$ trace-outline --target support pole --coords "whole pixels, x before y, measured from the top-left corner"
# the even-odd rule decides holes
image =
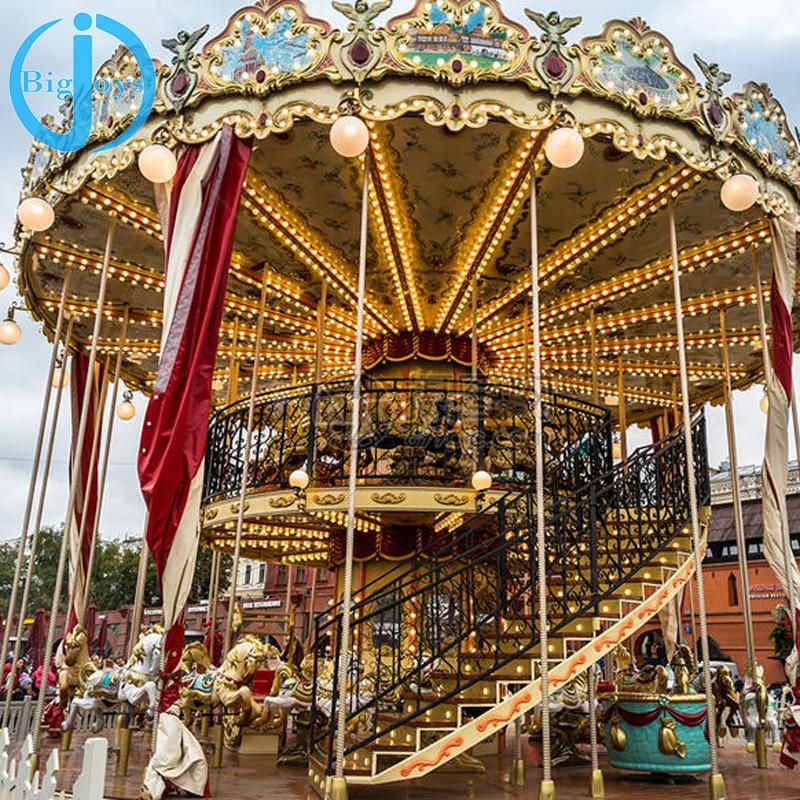
[[[532,301],[533,359],[534,379],[535,455],[536,538],[537,558],[538,610],[541,674],[542,775],[540,790],[540,800],[555,800],[555,790],[552,774],[551,741],[549,696],[549,666],[545,516],[542,393],[542,371],[538,233],[536,186],[536,175],[532,170],[530,184],[530,230]]]
[[[590,789],[590,795],[593,800],[602,800],[605,796],[603,774],[599,764],[597,712],[596,703],[596,665],[592,663],[587,673],[589,713],[591,770]]]
[[[262,285],[256,334],[256,342],[251,380],[242,466],[242,474],[236,524],[235,542],[231,577],[230,598],[228,605],[223,650],[223,658],[230,648],[238,579],[238,574],[249,471],[249,456],[252,442],[255,402],[258,386],[258,375],[260,366],[267,288],[267,283],[265,275],[262,279]]]
[[[746,542],[742,510],[737,447],[734,421],[729,349],[726,334],[726,318],[725,309],[719,311],[720,325],[720,333],[724,371],[724,395],[728,456],[730,466],[733,507],[738,556],[738,565],[744,617],[747,668],[751,681],[755,683],[757,676],[757,667],[747,559]],[[767,769],[767,757],[764,727],[759,724],[756,735],[756,753],[758,768]]]
[[[598,378],[597,369],[597,353],[596,330],[596,317],[594,307],[591,307],[589,311],[590,337],[590,353],[592,396],[594,403],[599,403],[599,398]]]
[[[324,353],[324,341],[326,322],[328,282],[327,278],[323,278],[321,286],[321,293],[320,300],[317,307],[317,317],[316,340],[314,374],[314,383],[318,385],[321,379],[323,357]]]
[[[621,459],[624,465],[627,461],[627,456],[628,452],[627,443],[627,424],[624,376],[621,356],[618,356],[618,405],[620,433]]]
[[[59,304],[50,360],[46,380],[37,436],[32,463],[25,508],[17,550],[17,554],[3,633],[1,649],[3,663],[7,655],[11,631],[16,611],[17,597],[23,561],[24,561],[31,516],[36,488],[47,420],[49,411],[53,378],[60,342],[66,299],[71,276],[71,267],[67,265]],[[20,611],[20,619],[25,615],[24,606]]]
[[[214,659],[215,652],[216,620],[217,601],[221,559],[221,552],[217,549],[212,549],[212,559],[209,584],[207,617],[210,652],[212,663],[216,663]]]
[[[56,620],[59,612],[65,565],[69,544],[69,537],[68,533],[74,509],[79,482],[72,479],[65,516],[64,528],[52,600],[47,636],[44,653],[44,675],[46,676],[52,655],[55,633]],[[103,312],[111,253],[114,240],[116,222],[113,218],[109,224],[104,253],[87,372],[91,376],[96,361],[98,341],[103,320]],[[92,388],[91,380],[87,380],[83,398],[73,463],[73,475],[76,475],[81,460]],[[40,691],[37,701],[34,716],[34,730],[33,753],[31,759],[31,770],[37,769],[41,734],[41,723],[46,695],[46,691]]]
[[[726,796],[724,781],[719,769],[716,711],[712,688],[707,622],[701,552],[701,542],[692,433],[688,375],[687,371],[684,324],[681,295],[678,248],[674,209],[670,206],[668,219],[672,269],[682,405],[682,420],[685,443],[687,475],[696,581],[698,589],[698,607],[701,631],[702,671],[706,703],[710,750],[711,772],[709,780],[710,797],[714,800],[723,800]]]
[[[148,560],[148,548],[145,534],[148,526],[149,514],[146,514],[144,523],[142,541],[137,573],[137,582],[130,628],[130,635],[128,640],[126,658],[130,658],[133,649],[138,639],[142,623]]]
[[[514,786],[523,786],[525,782],[525,763],[523,758],[522,741],[523,734],[522,723],[522,717],[518,716],[514,722],[515,739],[514,746],[514,758],[512,765],[510,783]]]
[[[477,271],[473,276],[472,282],[471,301],[471,346],[470,350],[471,356],[471,379],[473,386],[477,383],[478,363],[478,345],[477,312],[478,308],[477,299]]]
[[[239,373],[237,356],[240,322],[239,316],[234,317],[234,328],[231,347],[228,372],[229,376],[227,401],[230,405],[235,400],[238,394],[238,373]]]
[[[63,379],[57,388],[53,412],[51,419],[37,507],[30,547],[21,603],[17,621],[16,637],[10,673],[8,680],[12,686],[16,676],[16,663],[20,656],[25,613],[28,606],[38,547],[39,534],[42,522],[44,506],[47,492],[55,438],[58,426],[59,414],[64,387]],[[68,321],[61,359],[62,369],[66,368],[66,362],[71,341],[74,321],[71,316]],[[7,692],[4,702],[2,728],[7,728],[11,709],[11,692]],[[43,676],[48,676],[47,667],[43,669]],[[7,625],[11,624],[10,616]]]
[[[83,602],[84,616],[89,600],[92,576],[95,558],[98,533],[106,485],[107,473],[116,413],[115,413],[121,374],[123,348],[126,342],[129,319],[129,309],[127,305],[124,311],[116,358],[111,399],[108,407],[109,409],[99,482],[97,506],[93,528],[91,532],[90,552],[85,579],[85,594]],[[100,410],[105,405],[101,401]]]
[[[316,604],[317,582],[318,578],[317,576],[318,570],[316,567],[312,567],[312,580],[309,601],[309,625],[306,639],[308,646],[306,647],[306,651],[310,651],[310,647],[313,643],[312,638],[314,630],[315,602]]]
[[[364,320],[364,304],[367,251],[369,188],[369,150],[365,156],[362,194],[356,324],[354,370],[352,397],[349,464],[348,501],[342,605],[341,638],[338,655],[337,718],[334,743],[335,761],[334,777],[331,782],[331,800],[347,800],[347,786],[344,774],[345,729],[347,716],[347,676],[351,638],[351,618],[356,489],[358,466],[358,449],[361,391],[361,378]]]

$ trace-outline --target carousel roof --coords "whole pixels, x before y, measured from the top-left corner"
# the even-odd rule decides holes
[[[371,133],[367,327],[374,363],[425,354],[458,360],[476,325],[482,369],[499,381],[526,377],[530,346],[530,175],[537,175],[545,379],[559,390],[589,397],[616,395],[621,370],[630,419],[644,419],[673,405],[677,363],[666,209],[675,208],[693,401],[721,397],[720,310],[725,310],[735,384],[744,388],[763,373],[757,314],[757,281],[769,301],[769,214],[795,213],[800,189],[800,159],[783,110],[766,85],[749,83],[734,95],[723,93],[730,76],[695,55],[696,71],[678,59],[670,42],[639,19],[609,22],[600,34],[569,44],[566,36],[581,20],[527,11],[528,22],[508,20],[495,2],[424,1],[378,28],[374,20],[390,3],[332,4],[351,21],[344,31],[309,16],[297,0],[279,0],[240,9],[220,34],[207,38],[207,27],[162,42],[173,58],[158,67],[157,103],[146,125],[128,142],[101,153],[92,148],[117,134],[132,114],[131,97],[106,98],[85,150],[63,155],[36,143],[26,168],[23,195],[46,195],[56,207],[56,222],[46,234],[20,234],[19,286],[33,315],[51,332],[67,264],[76,267],[69,294],[79,345],[89,340],[108,220],[118,220],[100,353],[115,353],[125,306],[132,325],[123,352],[127,381],[146,390],[156,371],[160,334],[163,279],[163,244],[155,189],[135,167],[136,154],[153,140],[175,147],[210,139],[226,123],[255,142],[240,207],[215,379],[216,401],[226,400],[230,363],[252,361],[261,281],[268,288],[261,377],[264,388],[313,377],[317,311],[324,283],[328,294],[322,377],[340,378],[352,369],[362,159],[346,161],[329,146],[328,129],[347,103],[357,103]],[[572,169],[554,169],[543,155],[547,132],[568,116],[587,142],[583,159]],[[720,180],[742,169],[756,176],[762,189],[757,206],[737,215],[719,202]],[[137,69],[123,50],[101,67],[101,75],[125,77]]]

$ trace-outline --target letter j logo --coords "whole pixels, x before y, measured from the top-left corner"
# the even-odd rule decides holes
[[[29,108],[24,92],[32,90],[31,83],[38,84],[38,77],[31,81],[31,73],[24,70],[24,63],[33,45],[42,34],[62,20],[56,19],[41,25],[22,42],[12,62],[9,79],[10,96],[17,115],[31,135],[53,149],[61,151],[77,151],[85,145],[91,132],[93,112],[92,36],[81,32],[73,35],[73,111],[71,128],[63,132],[54,131],[43,124]],[[114,139],[98,148],[98,152],[109,149],[126,141],[143,125],[149,114],[155,100],[155,74],[152,61],[142,41],[132,30],[111,18],[97,13],[95,22],[97,29],[113,36],[126,46],[137,63],[142,79],[141,104],[131,124]],[[81,12],[74,17],[74,25],[77,31],[88,31],[92,25],[91,15]]]

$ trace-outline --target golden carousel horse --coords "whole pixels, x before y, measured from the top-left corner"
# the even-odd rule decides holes
[[[278,719],[264,712],[264,706],[254,699],[251,686],[257,671],[265,667],[274,669],[275,674],[270,694],[275,697],[281,690],[284,683],[292,677],[292,669],[281,660],[279,652],[274,646],[264,644],[254,635],[245,635],[228,651],[220,668],[213,668],[206,647],[198,642],[186,646],[182,654],[181,669],[185,675],[177,704],[184,722],[188,727],[197,715],[209,715],[213,706],[220,704],[226,711],[237,710],[237,715],[224,715],[225,741],[228,746],[235,746],[241,738],[241,728],[248,726],[271,731],[285,722],[285,714]]]
[[[739,695],[735,688],[730,670],[727,666],[723,665],[716,670],[712,682],[712,691],[717,712],[717,734],[719,738],[723,738],[729,729],[732,736],[736,736],[738,731],[732,725],[734,719],[741,716]]]
[[[86,678],[88,673],[93,672],[95,668],[90,656],[88,635],[82,624],[78,623],[74,627],[71,632],[67,634],[62,643],[58,668],[57,681],[60,705],[65,709],[69,706],[71,690],[78,688]]]

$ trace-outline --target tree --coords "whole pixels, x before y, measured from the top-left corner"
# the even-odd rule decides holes
[[[100,539],[97,544],[88,602],[94,602],[99,610],[110,610],[133,604],[137,585],[141,543],[129,544],[114,540],[106,541]],[[27,612],[27,616],[32,616],[39,607],[50,610],[62,539],[63,526],[58,528],[46,527],[40,530]],[[207,599],[211,566],[211,550],[201,546],[198,554],[189,602],[201,602]],[[16,543],[2,543],[0,547],[0,596],[9,598],[17,555]],[[161,600],[157,577],[152,559],[148,559],[144,596],[144,605],[159,605]],[[232,561],[230,556],[225,555],[222,559],[220,578],[220,592],[229,587]],[[68,588],[68,576],[65,570],[61,596],[61,610],[65,610]],[[23,566],[22,583],[27,565],[27,560]]]

